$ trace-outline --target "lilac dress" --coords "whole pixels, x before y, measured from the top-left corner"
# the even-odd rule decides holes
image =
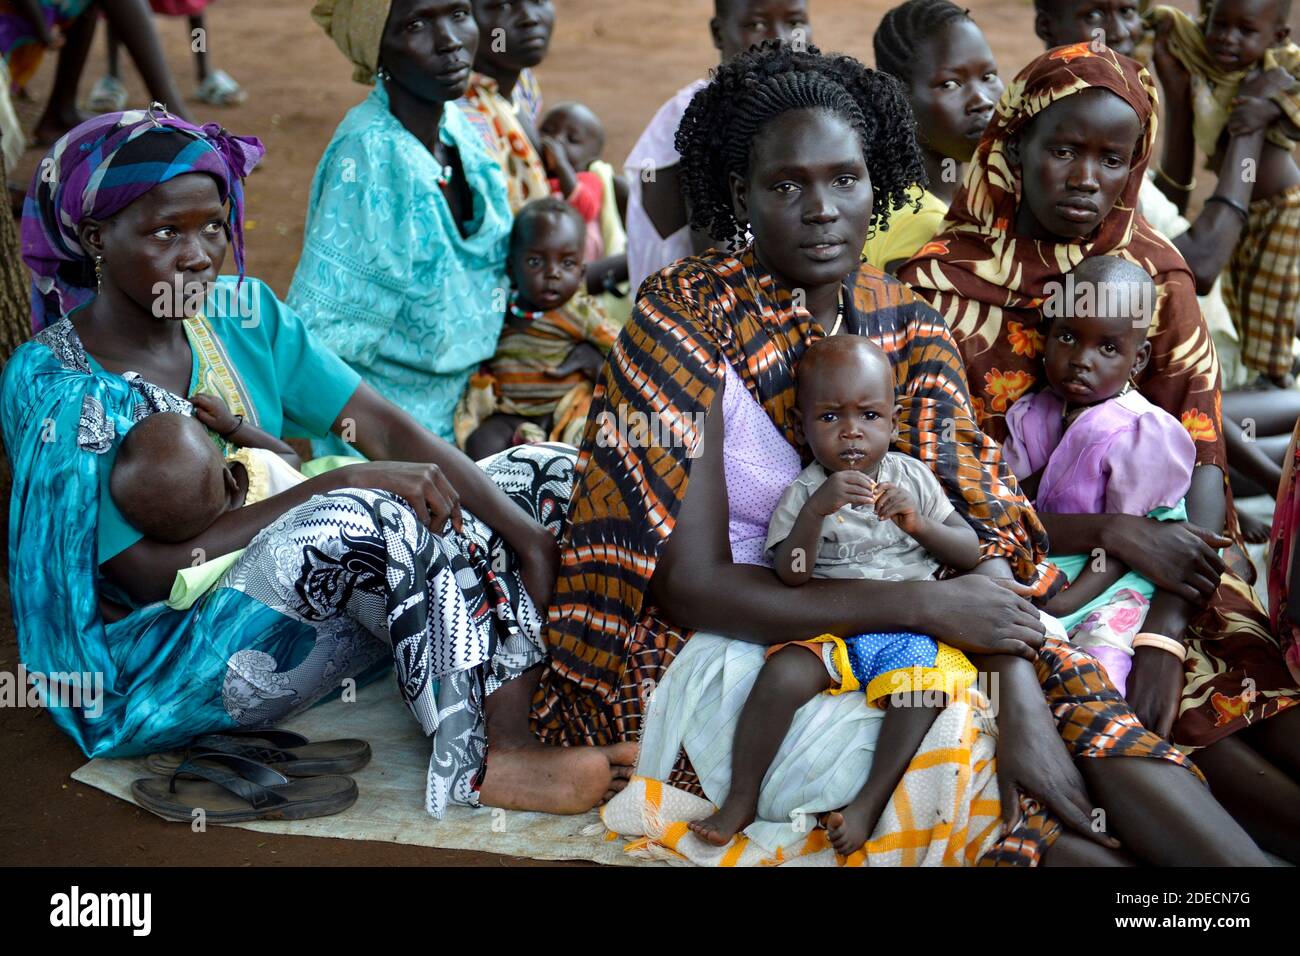
[[[1007,412],[1008,438],[1004,445],[1004,457],[1020,481],[1042,470],[1035,506],[1042,513],[1155,515],[1168,518],[1186,517],[1182,501],[1189,488],[1196,455],[1193,439],[1178,420],[1134,390],[1086,409],[1067,429],[1063,422],[1064,401],[1049,389],[1020,398]],[[1098,657],[1121,694],[1126,692],[1126,677],[1131,668],[1132,640],[1139,631],[1155,589],[1151,582],[1129,571],[1101,596],[1061,621],[1074,643]],[[1051,556],[1073,581],[1087,562],[1088,555]]]
[[[733,562],[772,567],[764,552],[769,522],[785,489],[800,473],[803,467],[799,453],[790,445],[759,403],[755,400],[731,365],[724,358],[725,384],[722,407],[726,440],[723,444],[724,471],[729,503],[729,533]]]

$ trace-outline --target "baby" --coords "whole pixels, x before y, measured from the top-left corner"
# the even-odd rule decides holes
[[[606,137],[604,126],[594,112],[581,103],[567,102],[556,106],[543,117],[539,130],[542,138],[542,155],[554,194],[566,200],[580,212],[586,224],[584,253],[587,261],[592,263],[623,251],[621,241],[617,249],[608,248],[611,229],[625,239],[622,225],[627,198],[626,178],[613,173],[612,167],[600,160]]]
[[[194,417],[172,412],[156,413],[135,424],[121,442],[110,478],[110,495],[125,519],[148,538],[165,543],[187,542],[202,533],[224,513],[273,496],[305,480],[295,467],[300,463],[291,446],[232,414],[220,397],[200,393],[192,398]],[[225,459],[207,429],[239,448]]]
[[[767,548],[780,579],[794,588],[814,577],[926,581],[944,566],[966,572],[981,560],[976,532],[956,513],[930,469],[917,460],[889,450],[898,419],[892,366],[882,351],[864,336],[840,335],[815,341],[798,367],[797,424],[815,459],[785,491],[770,521]],[[880,633],[842,637],[827,635],[773,647],[739,718],[734,745],[731,788],[719,811],[689,828],[715,845],[723,845],[754,819],[761,783],[799,707],[820,692],[864,691],[867,702],[887,709],[866,784],[851,804],[825,818],[835,851],[845,856],[861,849],[947,696],[972,685],[977,674],[963,654],[920,634]]]
[[[1097,256],[1083,260],[1073,271],[1047,325],[1044,363],[1048,389],[1019,399],[1007,410],[1008,439],[1004,447],[1005,459],[1040,512],[1075,514],[1125,514],[1171,518],[1186,517],[1182,501],[1189,488],[1196,456],[1194,441],[1178,419],[1144,398],[1131,382],[1146,366],[1152,349],[1146,336],[1154,309],[1155,287],[1150,275],[1133,263],[1115,257]],[[1052,557],[1073,581],[1042,609],[1060,619],[1074,643],[1097,657],[1120,692],[1125,693],[1135,641],[1173,650],[1164,636],[1139,634],[1155,587],[1110,557],[1101,562],[1087,556]]]
[[[608,319],[598,302],[580,289],[583,281],[583,222],[576,209],[559,199],[546,198],[528,203],[517,213],[510,238],[508,272],[514,286],[496,353],[471,383],[457,410],[454,428],[458,443],[476,460],[523,442],[553,440],[579,445],[598,373],[619,331]]]

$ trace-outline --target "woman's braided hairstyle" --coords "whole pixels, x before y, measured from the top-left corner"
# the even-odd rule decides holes
[[[891,9],[884,15],[873,37],[873,45],[877,69],[905,81],[910,78],[910,72],[917,60],[917,46],[923,41],[936,35],[949,24],[962,18],[970,19],[969,11],[947,0],[909,0]]]
[[[822,55],[815,47],[768,40],[759,47],[733,57],[714,71],[711,82],[694,96],[678,128],[675,143],[679,153],[681,189],[690,212],[692,226],[719,241],[745,242],[746,226],[734,217],[729,179],[732,172],[748,176],[754,140],[769,121],[791,110],[820,109],[841,117],[857,132],[874,191],[873,229],[878,222],[886,230],[889,213],[909,202],[908,189],[913,183],[928,184],[915,134],[915,121],[898,81],[845,55]]]

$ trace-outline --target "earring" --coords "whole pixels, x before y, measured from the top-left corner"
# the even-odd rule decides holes
[[[387,68],[381,65],[377,69],[376,73],[379,79],[387,82],[391,79],[391,75],[387,69]]]
[[[101,255],[96,255],[94,261],[94,267],[96,279],[97,292],[102,286],[102,282],[103,266],[102,268],[103,259]]]

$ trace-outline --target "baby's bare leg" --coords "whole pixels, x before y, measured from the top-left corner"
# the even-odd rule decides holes
[[[754,819],[762,781],[789,729],[796,711],[819,693],[834,685],[820,656],[799,645],[781,649],[767,660],[744,706],[737,725],[732,762],[732,781],[727,797],[717,812],[708,818],[690,824],[691,830],[714,845],[723,846]]]
[[[825,823],[831,842],[837,853],[846,856],[860,849],[869,837],[927,733],[942,709],[926,701],[928,694],[896,694],[898,700],[890,700],[867,779],[862,789],[852,803],[840,810],[826,815]]]

